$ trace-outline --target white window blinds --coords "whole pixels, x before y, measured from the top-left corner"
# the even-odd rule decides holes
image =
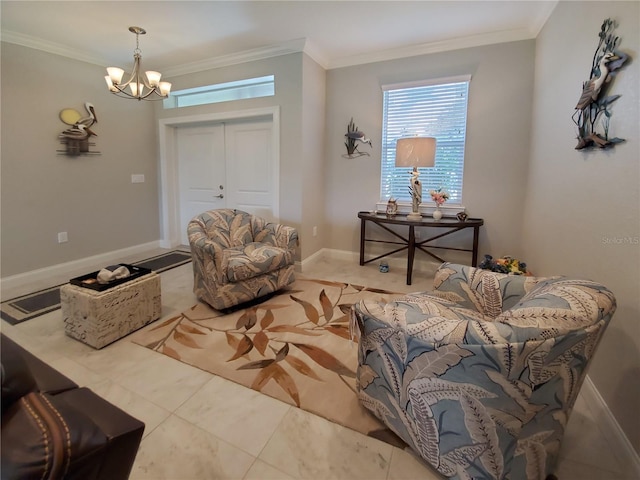
[[[408,189],[410,176],[410,170],[405,167],[395,167],[395,146],[398,138],[410,136],[424,136],[437,138],[435,166],[428,168],[420,168],[420,178],[423,185],[423,203],[431,203],[428,191],[442,187],[450,196],[447,204],[462,205],[462,197],[464,157],[468,95],[470,76],[463,76],[432,81],[407,84],[383,86],[383,118],[381,184],[381,201],[385,202],[391,197],[404,201],[410,201],[411,197]]]

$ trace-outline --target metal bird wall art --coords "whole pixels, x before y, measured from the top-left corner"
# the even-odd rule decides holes
[[[98,121],[97,118],[94,105],[87,101],[84,105],[88,115],[84,117],[76,109],[68,108],[64,109],[60,112],[59,117],[62,122],[70,126],[70,128],[65,129],[58,137],[61,143],[65,146],[65,150],[58,150],[59,153],[70,156],[74,156],[92,154],[98,154],[100,152],[90,151],[90,146],[95,145],[89,142],[90,137],[98,135],[90,128]]]
[[[575,149],[579,150],[587,148],[603,148],[610,147],[618,143],[624,142],[624,139],[609,136],[611,112],[610,107],[621,95],[607,95],[612,79],[616,76],[617,72],[629,58],[627,54],[617,50],[619,40],[619,36],[614,36],[613,31],[617,26],[613,20],[605,19],[599,33],[599,43],[593,57],[590,78],[583,83],[581,95],[575,107],[575,111],[572,118],[577,127],[578,132],[577,137],[578,143]],[[600,126],[602,128],[601,133],[597,131]]]
[[[370,139],[366,137],[365,133],[358,130],[358,127],[354,123],[353,118],[351,118],[347,129],[345,145],[347,149],[347,155],[342,155],[346,158],[354,158],[365,155],[369,157],[369,153],[365,152],[360,152],[358,149],[359,144],[367,144],[372,148],[372,143]]]

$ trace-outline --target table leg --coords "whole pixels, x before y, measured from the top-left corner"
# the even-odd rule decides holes
[[[366,221],[363,217],[361,220],[361,226],[360,247],[360,266],[364,266],[364,253],[365,245],[366,225]]]
[[[473,267],[477,267],[478,261],[478,253],[479,227],[474,227],[473,249],[472,252],[472,265]]]
[[[412,272],[415,254],[415,233],[414,226],[410,224],[409,229],[408,256],[407,273],[407,285],[411,285],[412,281]]]

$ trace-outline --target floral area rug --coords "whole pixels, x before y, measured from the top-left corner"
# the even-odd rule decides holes
[[[349,312],[352,304],[361,300],[388,301],[403,294],[338,282],[299,278],[291,285],[263,302],[235,311],[218,311],[201,302],[179,315],[150,326],[131,337],[133,342],[286,402],[352,429],[403,448],[405,444],[366,410],[357,399],[355,374],[357,366],[357,344],[351,340],[349,329]]]

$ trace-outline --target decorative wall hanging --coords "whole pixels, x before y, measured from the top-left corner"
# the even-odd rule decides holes
[[[620,37],[614,36],[613,31],[617,26],[613,20],[605,19],[599,33],[599,43],[593,57],[591,71],[589,80],[583,83],[583,90],[572,118],[578,129],[578,143],[575,149],[594,148],[605,148],[626,141],[617,137],[609,138],[610,120],[612,113],[609,108],[621,95],[606,95],[612,80],[628,58],[628,55],[616,50]]]
[[[74,109],[70,108],[65,108],[60,112],[59,117],[62,122],[71,127],[62,132],[58,137],[61,143],[65,148],[57,151],[60,154],[69,156],[90,155],[99,155],[100,152],[90,150],[95,144],[90,141],[90,137],[98,135],[91,128],[97,121],[94,105],[86,101],[85,106],[88,115],[83,117],[81,113]]]
[[[354,158],[365,155],[369,157],[369,153],[365,152],[360,152],[358,149],[358,142],[362,143],[367,144],[372,148],[372,143],[370,139],[366,138],[364,132],[359,131],[357,125],[356,127],[353,121],[352,117],[345,135],[347,139],[345,145],[347,149],[347,155],[343,155],[344,158]]]

